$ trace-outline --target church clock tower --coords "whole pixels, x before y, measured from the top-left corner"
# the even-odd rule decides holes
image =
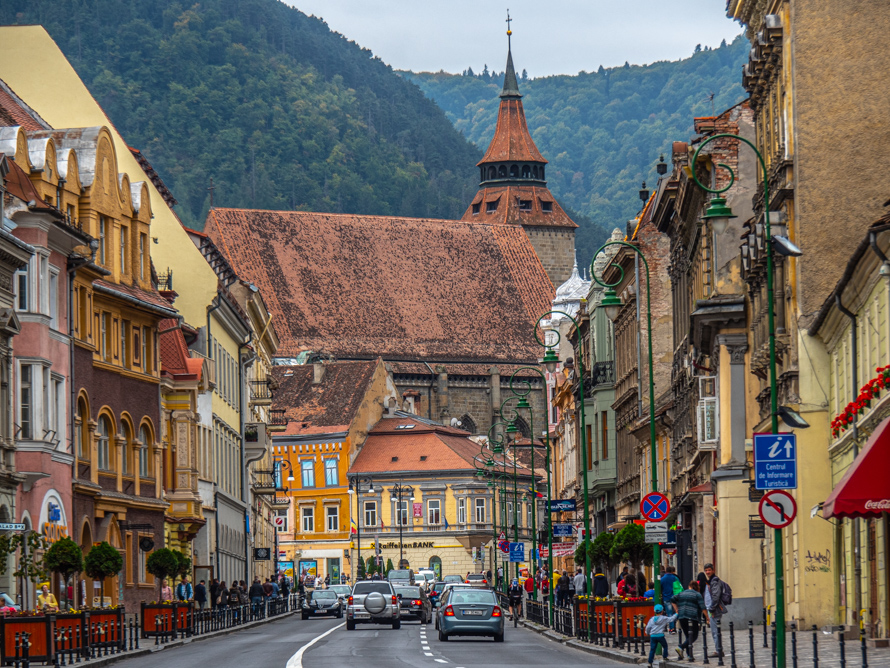
[[[561,285],[571,276],[575,253],[575,231],[578,226],[558,204],[546,185],[546,160],[538,150],[528,130],[509,43],[512,31],[508,30],[508,55],[495,134],[483,158],[477,165],[480,177],[480,189],[461,220],[494,224],[520,225],[524,228],[554,287]]]

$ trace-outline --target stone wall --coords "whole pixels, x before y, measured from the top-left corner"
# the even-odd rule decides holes
[[[525,226],[525,230],[554,287],[557,288],[571,276],[575,255],[575,228],[531,227]]]

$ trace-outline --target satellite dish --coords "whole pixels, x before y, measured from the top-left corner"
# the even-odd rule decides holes
[[[452,428],[453,427],[457,428],[462,426],[462,424],[460,420],[456,418],[451,418],[450,424]]]

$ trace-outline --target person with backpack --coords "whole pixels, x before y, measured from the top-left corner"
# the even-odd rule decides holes
[[[193,595],[193,588],[187,575],[183,575],[180,583],[176,588],[176,599],[181,602],[186,602],[192,599]]]
[[[678,617],[683,639],[676,650],[682,660],[684,649],[689,662],[693,662],[693,645],[698,637],[702,618],[708,619],[707,611],[704,600],[699,591],[699,584],[697,580],[692,580],[689,584],[689,589],[680,591],[671,598],[671,603]]]
[[[593,581],[593,594],[595,598],[608,598],[610,593],[610,587],[607,576],[601,572],[597,572],[594,576]]]
[[[683,591],[683,586],[676,574],[676,570],[673,566],[669,565],[664,568],[664,574],[660,579],[661,586],[662,602],[665,608],[669,610],[673,596]],[[670,634],[676,633],[675,624],[670,625]]]
[[[709,563],[704,565],[704,573],[707,579],[707,585],[703,594],[704,601],[710,617],[710,628],[715,650],[709,657],[724,657],[721,637],[718,631],[718,625],[722,616],[728,611],[726,606],[732,604],[732,591],[729,585],[716,576],[713,564]]]
[[[233,582],[228,591],[228,597],[227,602],[229,607],[235,608],[234,615],[234,619],[235,623],[238,623],[241,601],[241,591],[236,580]]]
[[[617,595],[624,598],[632,598],[637,596],[637,589],[636,576],[632,573],[628,572],[625,576],[619,583],[617,589]]]
[[[216,606],[220,611],[226,608],[228,603],[228,591],[225,581],[220,581],[217,586],[217,592],[215,600]]]
[[[650,649],[648,657],[648,667],[652,668],[657,646],[662,646],[662,656],[666,658],[668,651],[668,645],[665,637],[665,633],[670,623],[676,622],[677,614],[669,616],[663,615],[664,608],[660,603],[654,606],[654,615],[648,621],[644,633],[650,637]]]
[[[521,611],[521,603],[524,589],[519,583],[517,578],[514,577],[508,590],[509,606],[511,615],[514,620]]]

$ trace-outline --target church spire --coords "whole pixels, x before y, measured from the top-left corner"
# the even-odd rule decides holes
[[[508,54],[506,67],[504,77],[504,82],[503,89],[500,95],[501,98],[514,97],[521,97],[519,90],[512,57],[511,48],[511,41],[512,31],[510,27],[511,20],[508,9],[507,16],[507,20],[508,28],[507,32],[508,40]]]

